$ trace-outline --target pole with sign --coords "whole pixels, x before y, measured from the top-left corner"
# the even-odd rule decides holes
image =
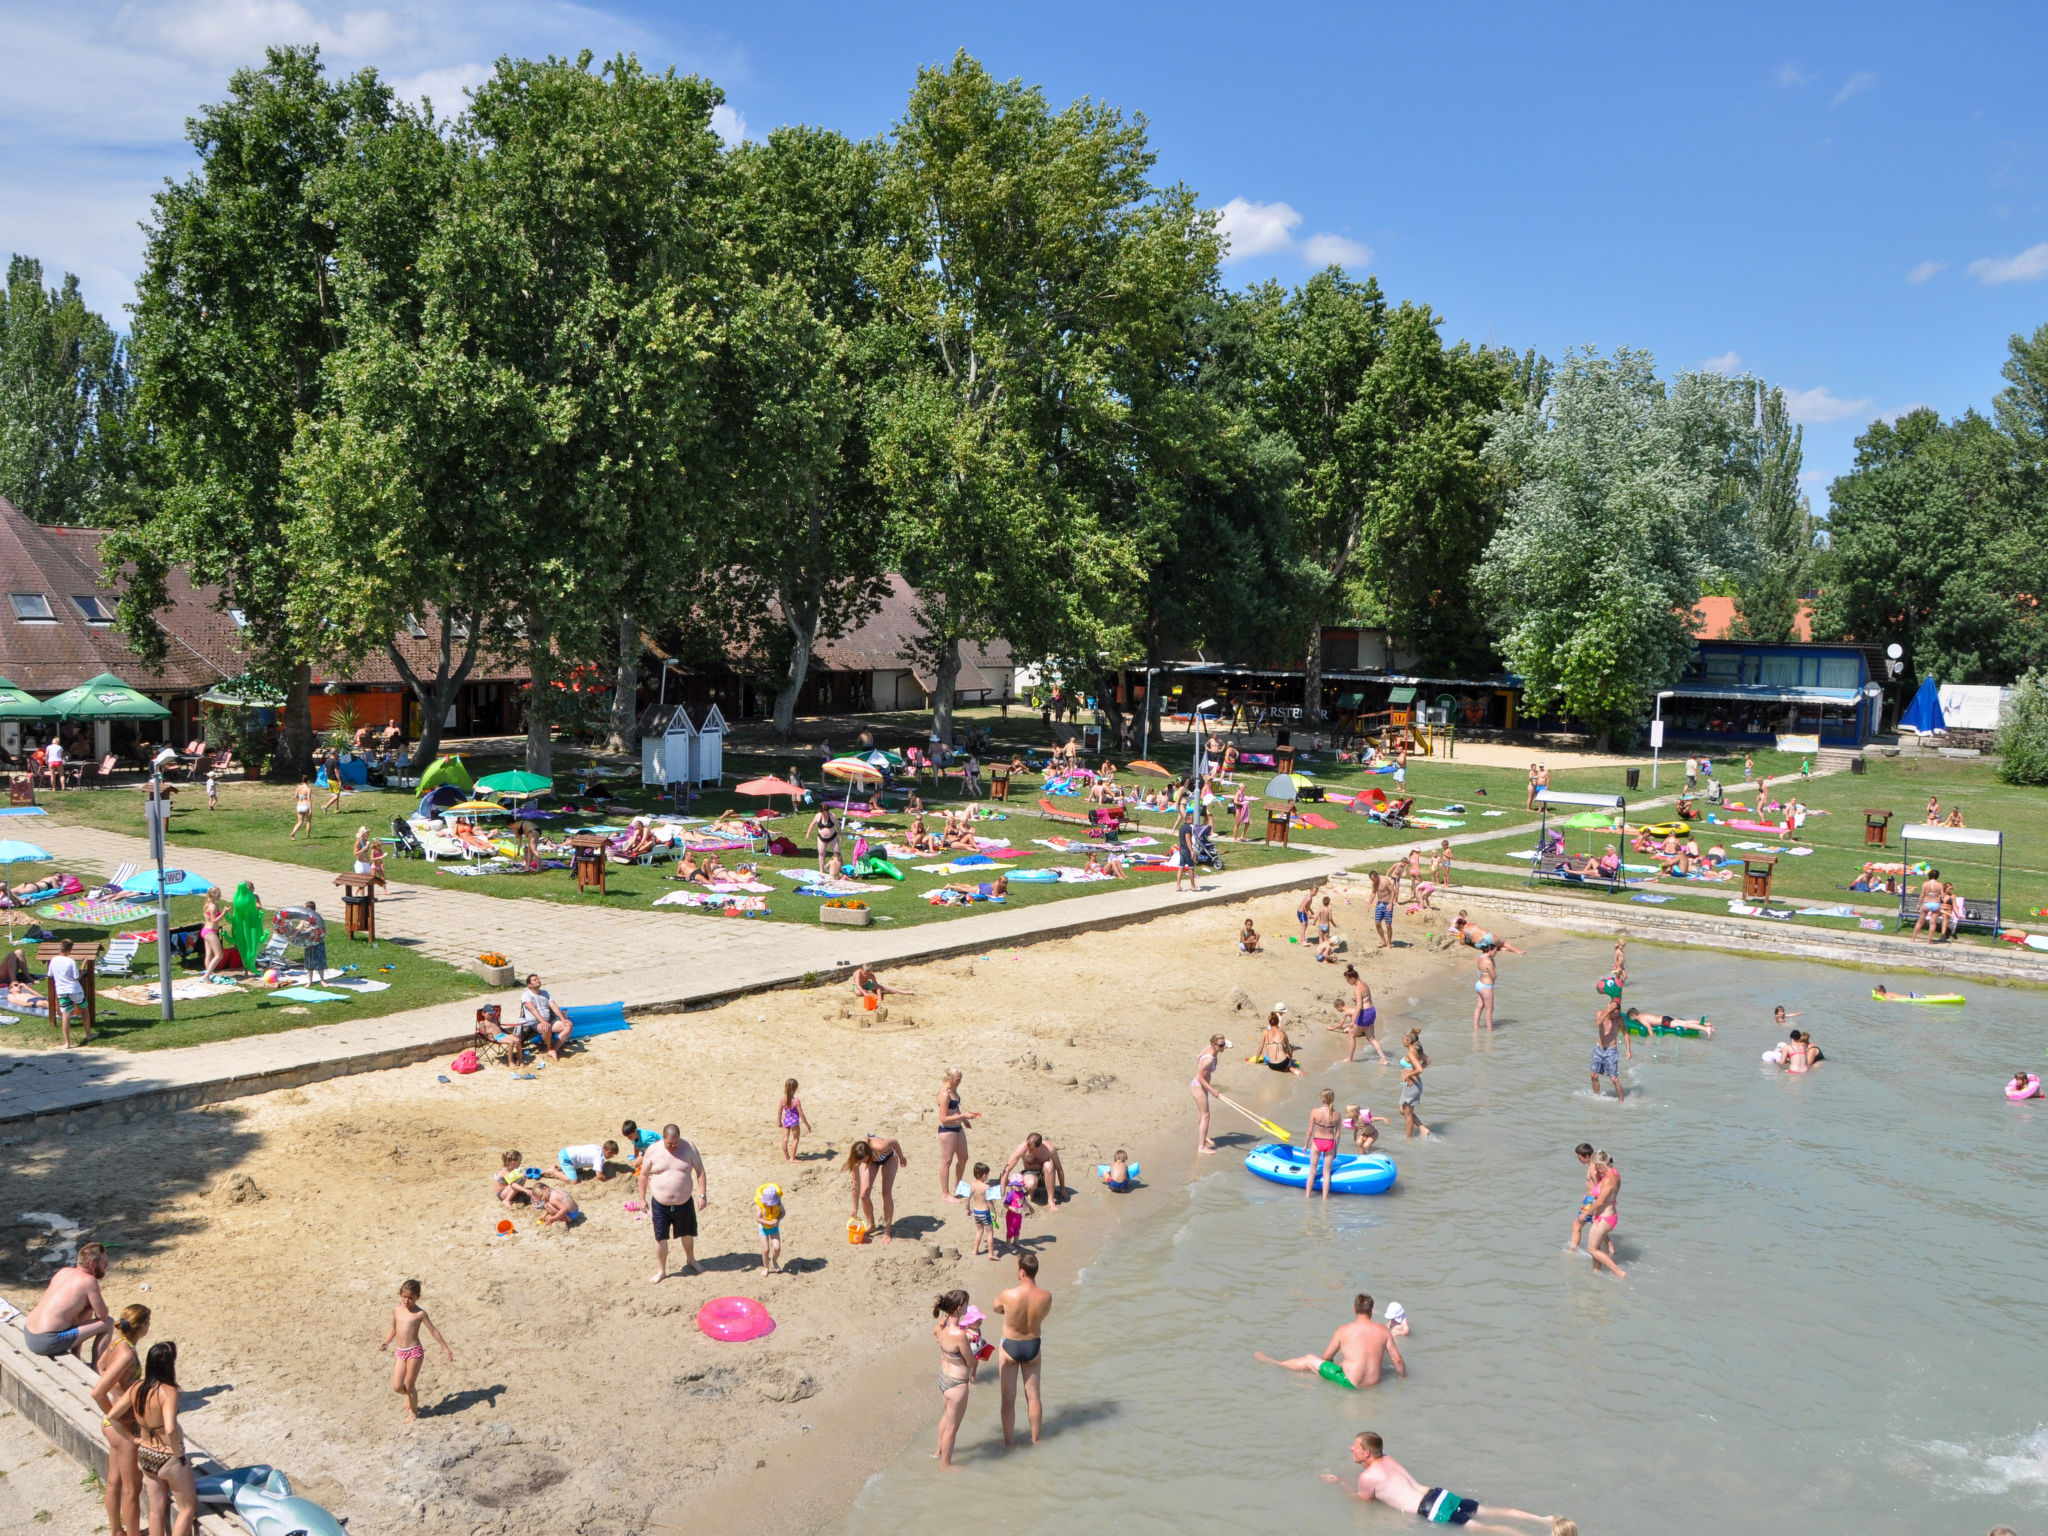
[[[165,838],[170,806],[164,795],[162,778],[163,754],[152,767],[151,792],[145,803],[149,824],[151,852],[158,876],[157,897],[157,937],[159,964],[161,1018],[166,1024],[173,1021],[172,964],[168,907],[169,898],[165,891]]]
[[[1673,695],[1671,690],[1665,690],[1656,695],[1655,716],[1651,725],[1651,742],[1653,753],[1652,790],[1657,787],[1659,758],[1664,739],[1664,723],[1661,718],[1662,700]]]

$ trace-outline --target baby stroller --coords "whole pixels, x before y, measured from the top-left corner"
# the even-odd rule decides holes
[[[1222,873],[1224,864],[1213,826],[1205,821],[1196,825],[1193,834],[1193,844],[1194,862],[1197,867],[1207,867]]]
[[[391,820],[392,835],[391,840],[396,852],[400,857],[425,858],[426,851],[413,831],[404,819],[395,816]]]

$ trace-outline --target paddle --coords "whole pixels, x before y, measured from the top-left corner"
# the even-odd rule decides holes
[[[1276,1123],[1258,1116],[1221,1093],[1211,1089],[1212,1095],[1251,1120],[1269,1135],[1282,1142],[1291,1142],[1291,1132]]]

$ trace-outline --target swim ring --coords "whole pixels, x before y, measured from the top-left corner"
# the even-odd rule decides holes
[[[1347,1194],[1382,1194],[1396,1182],[1396,1168],[1391,1158],[1381,1152],[1363,1155],[1336,1155],[1329,1185],[1333,1192]],[[1247,1169],[1265,1180],[1297,1188],[1306,1188],[1312,1153],[1281,1143],[1267,1143],[1254,1147],[1244,1160]],[[1318,1189],[1323,1177],[1318,1172]]]
[[[697,1314],[697,1323],[701,1331],[712,1339],[723,1342],[744,1342],[774,1331],[776,1324],[762,1304],[750,1298],[739,1296],[725,1296],[708,1301]]]
[[[2027,1074],[2024,1091],[2015,1092],[2011,1084],[2007,1084],[2005,1094],[2009,1101],[2018,1102],[2039,1096],[2041,1092],[2041,1078],[2036,1074]]]

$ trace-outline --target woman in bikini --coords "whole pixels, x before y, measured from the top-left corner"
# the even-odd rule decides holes
[[[1217,1094],[1211,1079],[1220,1059],[1220,1051],[1230,1044],[1222,1034],[1211,1035],[1207,1045],[1200,1055],[1190,1085],[1190,1091],[1198,1107],[1198,1151],[1213,1154],[1218,1150],[1210,1138],[1211,1098]]]
[[[864,1216],[869,1232],[879,1232],[884,1243],[892,1242],[893,1214],[893,1184],[899,1167],[907,1167],[907,1159],[897,1139],[871,1135],[852,1144],[845,1167],[853,1176],[853,1216]],[[878,1228],[875,1221],[873,1194],[878,1182],[882,1193],[883,1219]]]
[[[202,979],[211,980],[223,964],[225,949],[221,935],[227,915],[227,908],[218,887],[209,888],[203,903],[201,929],[205,966]]]
[[[1268,1023],[1262,1034],[1259,1046],[1260,1057],[1270,1070],[1301,1076],[1303,1071],[1295,1064],[1293,1047],[1278,1012],[1269,1013]]]
[[[1348,1034],[1346,1062],[1355,1060],[1356,1045],[1361,1037],[1372,1046],[1381,1065],[1387,1064],[1388,1059],[1376,1036],[1376,1009],[1370,988],[1353,965],[1347,965],[1343,976],[1353,986],[1354,996],[1351,1018],[1337,1025]]]
[[[938,1296],[932,1313],[937,1322],[932,1332],[940,1353],[938,1384],[944,1406],[938,1429],[938,1441],[934,1456],[943,1467],[950,1467],[955,1439],[964,1416],[979,1360],[972,1340],[959,1321],[968,1304],[967,1291],[955,1289]]]
[[[1618,1221],[1618,1199],[1621,1177],[1610,1155],[1602,1149],[1594,1153],[1593,1164],[1599,1178],[1589,1217],[1587,1252],[1596,1267],[1605,1267],[1618,1278],[1626,1278],[1625,1271],[1620,1268],[1612,1252],[1612,1241]]]
[[[176,1536],[191,1536],[199,1513],[196,1489],[178,1423],[179,1390],[175,1372],[177,1345],[164,1341],[149,1348],[142,1380],[128,1390],[110,1417],[117,1419],[132,1418],[139,1426],[137,1454],[149,1502],[148,1531]],[[174,1524],[169,1513],[174,1496],[178,1509]]]
[[[139,1428],[128,1400],[130,1389],[138,1383],[142,1375],[138,1346],[149,1330],[151,1312],[147,1306],[129,1305],[115,1324],[115,1334],[101,1354],[99,1377],[91,1393],[102,1414],[102,1430],[108,1449],[109,1476],[104,1496],[110,1536],[141,1536],[142,1471],[137,1455]],[[131,1411],[116,1414],[116,1397],[123,1399],[121,1406]]]
[[[1328,1199],[1336,1154],[1339,1116],[1335,1106],[1333,1089],[1326,1088],[1321,1091],[1321,1103],[1310,1111],[1307,1133],[1311,1152],[1311,1165],[1305,1188],[1305,1199],[1312,1197],[1315,1191],[1318,1167],[1322,1171],[1324,1199]]]
[[[945,1072],[937,1098],[939,1150],[941,1159],[940,1176],[942,1199],[956,1203],[962,1198],[955,1193],[958,1181],[965,1179],[970,1165],[967,1136],[968,1127],[979,1112],[963,1112],[958,1091],[963,1076],[958,1069]]]

